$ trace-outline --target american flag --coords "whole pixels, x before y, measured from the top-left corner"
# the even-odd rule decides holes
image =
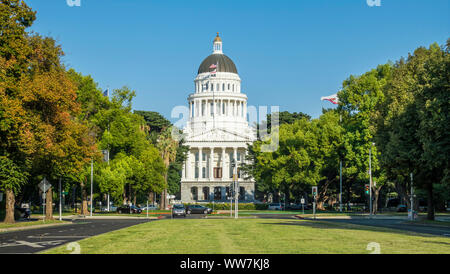
[[[109,97],[109,89],[107,89],[103,92],[103,96]]]
[[[334,104],[338,104],[339,103],[337,94],[333,94],[335,95],[331,95],[326,97],[321,97],[321,100],[325,100],[330,102]]]
[[[210,76],[216,76],[217,71],[218,63],[216,64],[212,64],[209,68],[214,70],[210,71]]]

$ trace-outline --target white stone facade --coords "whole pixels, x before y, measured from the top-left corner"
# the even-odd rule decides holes
[[[233,171],[231,167],[231,160],[236,158],[237,166],[244,161],[248,144],[256,140],[256,131],[248,125],[247,116],[247,96],[241,92],[241,80],[231,60],[226,59],[227,64],[207,64],[207,66],[217,65],[217,69],[213,67],[209,71],[203,72],[199,68],[199,73],[195,79],[195,90],[188,98],[190,112],[188,121],[184,131],[186,138],[186,145],[190,147],[187,159],[183,167],[181,186],[181,200],[186,203],[199,202],[230,202],[227,198],[227,192],[233,180]],[[255,183],[252,179],[246,180],[238,168],[236,170],[240,188],[239,202],[254,202]],[[204,61],[218,60],[222,57],[222,40],[216,36],[213,47],[213,54]]]

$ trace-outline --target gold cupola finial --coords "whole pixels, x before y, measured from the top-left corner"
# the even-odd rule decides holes
[[[217,32],[217,36],[215,37],[214,42],[222,42],[222,41],[219,35],[219,32]]]

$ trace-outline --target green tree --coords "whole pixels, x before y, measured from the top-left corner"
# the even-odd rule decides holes
[[[35,12],[22,1],[16,0],[1,0],[0,3],[0,156],[2,160],[2,167],[0,187],[6,194],[6,213],[5,222],[10,223],[14,223],[14,212],[15,196],[27,179],[24,175],[26,175],[30,167],[30,155],[33,151],[34,143],[35,138],[32,131],[32,127],[28,120],[25,108],[21,100],[22,92],[18,84],[23,75],[27,73],[28,63],[28,57],[31,52],[31,47],[27,39],[26,28],[31,26],[36,18]]]
[[[160,205],[161,209],[166,209],[168,205],[167,202],[167,196],[168,192],[167,190],[168,170],[171,163],[175,161],[177,154],[177,150],[179,143],[172,138],[172,126],[162,131],[158,138],[156,146],[160,152],[162,158],[165,166],[166,170],[164,177],[166,184],[163,191],[161,195],[161,203]]]
[[[342,114],[343,120],[342,124],[345,129],[342,154],[343,158],[343,178],[345,178],[347,189],[347,201],[350,202],[350,195],[353,190],[362,193],[363,185],[369,182],[369,155],[372,155],[371,161],[372,177],[374,182],[372,189],[376,203],[381,189],[387,182],[380,166],[379,159],[380,154],[377,149],[377,144],[375,141],[375,136],[377,132],[377,122],[380,114],[379,109],[385,100],[384,91],[391,78],[392,72],[392,64],[387,64],[378,66],[378,67],[360,76],[351,76],[344,81],[342,90],[338,93],[339,99],[339,104],[338,111]],[[376,205],[373,209],[377,209]]]
[[[271,140],[258,141],[254,142],[249,148],[249,159],[250,164],[245,164],[241,167],[245,173],[255,178],[258,190],[266,194],[275,192],[275,194],[282,192],[290,199],[294,199],[305,193],[311,186],[321,183],[323,191],[320,195],[321,204],[329,199],[328,191],[330,186],[336,181],[338,152],[337,148],[340,144],[341,129],[338,124],[339,118],[337,113],[333,111],[325,112],[319,119],[310,120],[306,117],[300,119],[291,124],[287,123],[282,124],[279,128],[279,148],[273,152],[261,152],[261,146]],[[334,168],[334,172],[329,171]],[[328,166],[325,164],[332,164]]]
[[[406,59],[402,59],[396,63],[392,79],[386,91],[386,100],[381,109],[381,117],[379,121],[379,142],[382,153],[382,161],[388,176],[397,179],[403,189],[409,189],[409,174],[414,173],[414,185],[427,191],[428,211],[427,219],[434,220],[434,194],[433,190],[435,184],[448,184],[449,160],[449,127],[448,123],[449,113],[449,55],[448,44],[445,50],[440,48],[437,44],[433,44],[427,49],[422,47],[418,49]]]

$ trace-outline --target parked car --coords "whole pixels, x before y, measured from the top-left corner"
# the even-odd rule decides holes
[[[173,217],[180,216],[186,217],[186,210],[183,204],[176,204],[173,206],[172,215]]]
[[[268,209],[269,210],[283,210],[283,205],[280,203],[271,203],[273,204],[269,204]]]
[[[302,204],[291,204],[286,206],[286,210],[302,210]]]
[[[29,207],[23,207],[15,206],[15,217],[19,218],[19,219],[23,218],[24,219],[29,219],[31,215],[31,209],[30,211]]]
[[[110,205],[109,210],[109,212],[114,211],[112,212],[117,211],[117,207],[112,205]],[[108,207],[106,206],[102,208],[103,213],[104,212],[108,212]]]
[[[397,208],[397,212],[407,212],[407,206],[405,205],[398,205]]]
[[[135,214],[139,214],[143,211],[138,207],[133,205],[124,205],[117,208],[117,213],[121,214],[124,213]]]
[[[201,205],[190,205],[186,207],[186,213],[189,214],[193,214],[197,213],[202,214],[211,214],[213,209],[205,207]]]
[[[158,210],[159,208],[157,206],[153,205],[149,205],[147,208],[147,206],[140,208],[144,211],[145,210]]]

